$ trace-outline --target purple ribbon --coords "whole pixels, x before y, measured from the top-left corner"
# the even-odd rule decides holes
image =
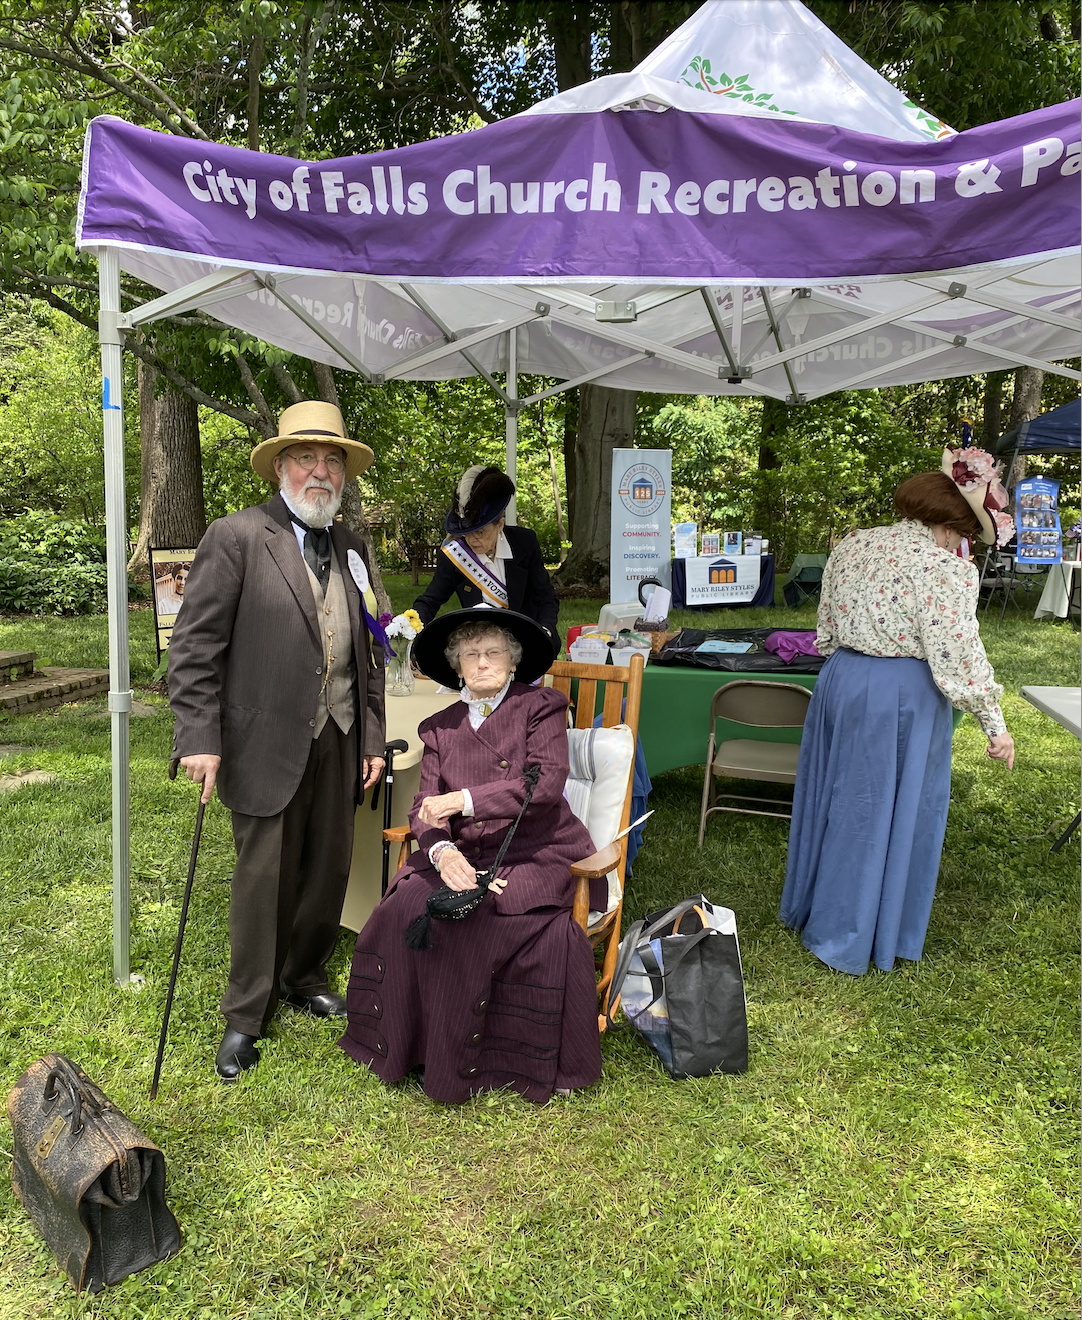
[[[385,658],[385,664],[389,662],[389,657],[397,658],[397,654],[391,646],[389,637],[382,625],[370,614],[364,602],[363,594],[359,592],[363,616],[371,636],[383,647]]]

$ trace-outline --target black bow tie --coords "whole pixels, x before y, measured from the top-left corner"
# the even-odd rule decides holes
[[[330,528],[315,529],[304,523],[290,512],[291,521],[305,531],[303,555],[307,564],[317,579],[321,587],[325,591],[329,577],[331,557],[331,547]]]

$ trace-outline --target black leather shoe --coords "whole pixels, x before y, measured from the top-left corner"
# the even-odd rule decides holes
[[[256,1045],[257,1037],[238,1032],[227,1026],[217,1053],[215,1063],[215,1071],[220,1080],[227,1083],[235,1082],[243,1071],[253,1068],[259,1063],[260,1055]]]
[[[325,1018],[345,1018],[347,1014],[346,1000],[340,995],[330,991],[312,995],[308,995],[284,988],[281,995],[281,1001],[296,1009],[308,1012],[315,1016]]]

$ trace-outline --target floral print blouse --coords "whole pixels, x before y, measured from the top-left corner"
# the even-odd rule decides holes
[[[894,525],[854,531],[833,550],[824,571],[818,617],[816,648],[825,656],[842,647],[872,656],[926,659],[936,684],[954,706],[974,714],[989,738],[1004,732],[1006,727],[999,704],[1003,689],[996,681],[979,635],[976,613],[979,579],[975,565],[936,545],[932,529],[917,521],[903,520]]]

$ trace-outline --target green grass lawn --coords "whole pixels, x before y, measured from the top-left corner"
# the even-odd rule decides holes
[[[71,1055],[167,1153],[169,1198],[186,1236],[180,1255],[92,1299],[77,1299],[5,1183],[0,1188],[0,1318],[104,1316],[127,1320],[283,1320],[298,1317],[515,1318],[820,1317],[1057,1320],[1078,1315],[1079,838],[1053,858],[1048,846],[1079,807],[1079,743],[1020,699],[1021,684],[1078,684],[1078,631],[1013,615],[986,635],[1019,751],[1014,774],[988,762],[977,723],[966,717],[954,737],[953,797],[941,875],[924,960],[856,979],[825,969],[776,918],[785,865],[785,822],[745,817],[712,820],[703,851],[695,847],[701,768],[660,775],[651,804],[656,807],[628,894],[627,919],[700,890],[738,913],[749,1004],[752,1061],[747,1074],[673,1082],[628,1032],[604,1039],[604,1079],[592,1090],[540,1109],[502,1092],[454,1109],[430,1103],[412,1083],[387,1088],[338,1051],[334,1026],[281,1011],[254,1073],[227,1089],[212,1076],[227,958],[226,916],[232,852],[227,812],[210,810],[159,1101],[147,1098],[196,805],[191,787],[166,780],[171,721],[162,697],[138,691],[160,713],[132,721],[132,964],[147,980],[141,994],[111,985],[109,724],[102,699],[0,724],[0,743],[29,749],[0,758],[0,771],[39,766],[57,778],[0,797],[0,1080],[8,1088],[31,1061],[52,1049]],[[0,649],[35,648],[45,663],[106,666],[105,618],[0,620]],[[155,662],[150,612],[131,613],[133,683],[147,684]],[[564,602],[561,624],[595,620],[598,602]],[[760,619],[811,627],[814,613],[773,610]],[[352,941],[343,934],[332,971],[344,987]],[[397,608],[417,594],[405,578],[390,582]],[[757,623],[748,613],[717,612],[716,621]]]

